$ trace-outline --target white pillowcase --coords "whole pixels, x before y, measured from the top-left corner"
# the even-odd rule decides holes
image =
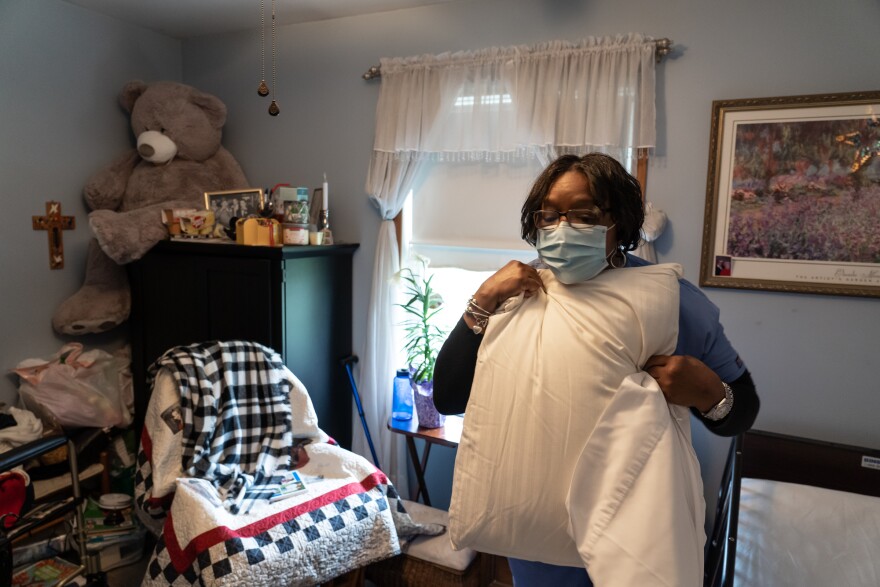
[[[547,291],[518,302],[491,318],[481,347],[456,459],[450,512],[450,537],[455,548],[468,546],[478,551],[569,566],[584,566],[571,535],[566,503],[573,472],[593,429],[624,379],[641,370],[649,356],[674,352],[678,334],[680,266],[669,264],[606,271],[590,281],[573,285],[560,284],[549,270],[540,270]]]

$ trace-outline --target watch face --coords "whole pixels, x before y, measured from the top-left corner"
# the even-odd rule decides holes
[[[721,419],[728,415],[732,407],[732,402],[730,402],[728,398],[724,398],[712,411],[712,416],[716,419]]]
[[[725,397],[706,413],[702,415],[708,419],[713,421],[717,421],[722,419],[728,415],[732,408],[733,402],[733,393],[731,388],[724,382]]]

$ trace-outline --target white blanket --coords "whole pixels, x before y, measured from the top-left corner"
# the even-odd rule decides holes
[[[606,272],[586,283],[568,286],[558,283],[549,270],[540,272],[547,290],[491,318],[481,348],[456,462],[450,516],[450,535],[454,545],[507,556],[571,566],[584,566],[590,562],[592,545],[582,542],[587,533],[568,515],[569,489],[576,503],[581,491],[604,490],[606,485],[589,481],[598,471],[583,470],[574,478],[591,435],[627,377],[638,373],[651,355],[672,353],[677,342],[680,268],[676,265],[657,265]],[[668,541],[667,529],[647,519],[637,527],[659,542]],[[683,460],[694,459],[685,427],[680,430],[689,449]],[[669,497],[658,492],[650,502],[662,507]],[[683,469],[682,485],[689,486],[694,479]],[[670,427],[670,414],[666,409],[664,429]],[[580,521],[589,518],[575,506]],[[694,518],[688,513],[688,526]],[[609,456],[617,455],[616,446]]]
[[[279,585],[311,586],[327,581],[348,571],[396,554],[400,551],[393,515],[397,497],[384,475],[360,456],[325,443],[307,446],[309,463],[298,470],[307,485],[307,491],[282,501],[257,503],[246,513],[232,514],[223,507],[219,496],[209,482],[190,478],[181,478],[162,534],[143,582],[144,586],[203,584],[236,587],[241,585],[275,587]]]

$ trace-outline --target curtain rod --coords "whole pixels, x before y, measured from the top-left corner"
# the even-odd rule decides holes
[[[661,62],[664,57],[670,53],[671,53],[673,44],[672,40],[668,38],[655,39],[655,54],[656,62]],[[381,71],[380,66],[372,66],[361,76],[365,80],[369,80],[381,77]]]

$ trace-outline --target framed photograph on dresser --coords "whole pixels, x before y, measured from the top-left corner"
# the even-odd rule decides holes
[[[216,222],[227,227],[232,218],[241,218],[253,215],[259,215],[265,205],[263,189],[258,188],[212,192],[205,192],[205,209],[214,212]]]
[[[700,281],[702,286],[853,296],[880,297],[880,179],[880,91],[864,92],[713,101],[709,160]]]

